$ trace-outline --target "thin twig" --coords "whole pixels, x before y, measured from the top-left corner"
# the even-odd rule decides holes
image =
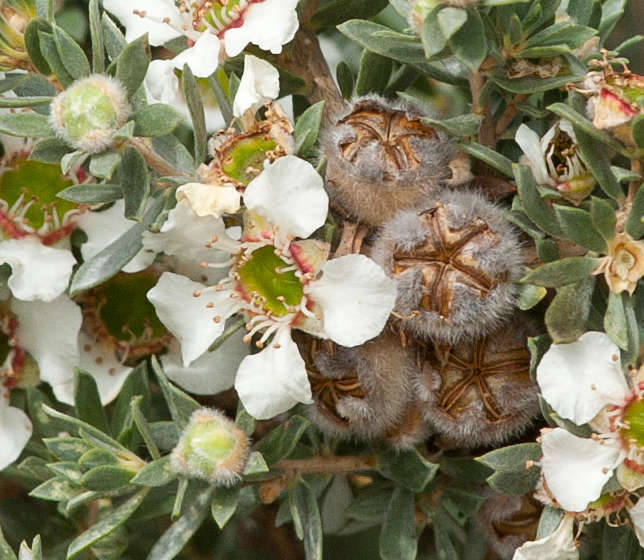
[[[157,154],[155,150],[150,146],[148,142],[142,138],[138,137],[134,137],[128,141],[131,146],[137,149],[149,167],[154,170],[162,176],[185,177],[191,177],[188,173],[179,170],[174,167],[163,158]]]
[[[503,133],[512,121],[518,112],[518,105],[528,98],[528,94],[517,94],[513,99],[506,107],[504,111],[498,119],[495,129],[495,134],[497,138]]]
[[[351,472],[365,470],[373,470],[375,466],[375,458],[370,455],[360,455],[356,456],[314,457],[310,459],[283,459],[275,464],[274,468],[279,470],[286,474],[311,473],[338,473]]]
[[[489,103],[481,103],[481,95],[486,79],[484,75],[480,72],[471,72],[469,76],[469,81],[472,97],[472,110],[474,114],[480,115],[483,119],[479,131],[478,139],[480,143],[487,146],[494,147],[496,142],[495,129],[492,119],[491,111]]]

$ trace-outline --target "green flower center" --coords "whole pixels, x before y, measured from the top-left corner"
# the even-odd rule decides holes
[[[222,32],[229,28],[240,26],[243,22],[243,13],[249,4],[263,0],[202,0],[199,2],[194,2],[191,4],[193,16],[193,28],[198,31],[203,32],[209,27],[218,32]]]
[[[625,441],[630,444],[633,442],[636,446],[644,447],[644,400],[640,399],[635,399],[624,408],[623,422],[629,426],[628,428],[624,428],[621,430],[621,434]]]
[[[228,457],[234,449],[236,444],[236,440],[232,434],[215,423],[198,423],[191,427],[185,437],[185,445],[184,449],[187,456],[191,456],[196,452],[201,459],[208,459],[216,463]]]
[[[276,142],[269,137],[256,135],[250,137],[244,138],[236,142],[230,150],[226,153],[221,167],[223,172],[230,177],[245,186],[249,184],[258,174],[263,168],[263,163],[267,157],[267,152],[274,150],[277,146]]]
[[[76,204],[57,198],[57,194],[65,188],[71,185],[72,181],[64,178],[59,165],[26,160],[17,162],[12,168],[5,171],[0,177],[0,200],[4,201],[9,209],[13,208],[16,202],[22,197],[22,202],[14,211],[22,215],[25,205],[33,201],[23,216],[25,225],[37,230],[48,220],[55,216],[54,223],[58,221],[62,222],[65,213],[75,208]]]
[[[237,269],[242,290],[252,300],[258,300],[264,311],[279,317],[286,315],[289,311],[285,305],[296,306],[301,302],[303,295],[303,287],[293,270],[282,271],[282,269],[289,267],[288,263],[275,254],[275,246],[269,245],[255,250],[247,261]]]
[[[97,130],[108,130],[116,128],[118,124],[118,117],[117,110],[111,97],[100,84],[84,83],[76,87],[72,87],[64,93],[64,97],[61,101],[61,119],[66,133],[75,141],[80,141],[88,134]]]

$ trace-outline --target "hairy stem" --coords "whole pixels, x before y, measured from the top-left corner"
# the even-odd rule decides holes
[[[190,177],[189,174],[179,170],[174,167],[163,158],[157,154],[153,148],[145,139],[138,137],[134,137],[128,141],[131,146],[137,149],[137,150],[144,159],[147,165],[162,176],[185,177]]]
[[[506,108],[499,118],[495,128],[495,134],[497,138],[503,133],[512,121],[518,112],[518,105],[528,98],[528,94],[517,94],[507,106]]]
[[[480,72],[471,72],[469,76],[469,81],[472,98],[472,110],[474,114],[480,115],[483,119],[479,131],[478,141],[482,144],[491,147],[495,147],[496,140],[495,131],[495,126],[492,119],[491,109],[488,103],[481,102],[481,95],[486,79],[484,75]]]

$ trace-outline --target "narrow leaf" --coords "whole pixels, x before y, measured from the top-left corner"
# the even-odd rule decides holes
[[[147,166],[143,158],[136,149],[132,147],[128,147],[125,151],[122,158],[120,172],[121,184],[125,205],[125,217],[139,222],[142,220],[144,209],[150,193],[150,184]]]
[[[202,163],[205,159],[206,155],[207,137],[204,108],[197,82],[188,65],[186,63],[183,68],[182,83],[182,88],[193,124],[194,134],[194,147],[195,159],[197,163]]]

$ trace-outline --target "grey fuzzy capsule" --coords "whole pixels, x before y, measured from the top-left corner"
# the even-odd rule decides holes
[[[532,423],[539,413],[538,388],[530,375],[530,354],[527,348],[527,336],[534,334],[531,322],[525,316],[519,316],[502,328],[483,337],[472,340],[464,340],[454,344],[429,344],[422,353],[420,370],[417,379],[417,394],[424,403],[424,418],[440,438],[441,446],[447,448],[472,448],[500,444],[523,433]]]
[[[415,367],[414,352],[401,346],[398,338],[387,330],[378,337],[357,348],[345,348],[326,341],[321,341],[298,333],[296,340],[306,364],[313,395],[314,404],[306,407],[307,414],[321,430],[336,438],[381,439],[396,431],[405,418],[408,405],[414,400],[411,382]],[[396,436],[395,441],[403,441],[403,436]]]
[[[401,211],[382,228],[371,256],[397,282],[398,296],[394,311],[400,316],[403,328],[422,338],[429,337],[435,340],[452,343],[464,338],[483,336],[499,325],[513,310],[517,290],[516,283],[521,276],[524,257],[518,236],[503,216],[502,211],[477,193],[444,191],[434,202],[419,210]]]
[[[422,123],[420,113],[399,104],[392,104],[380,97],[372,95],[353,100],[348,109],[336,117],[336,124],[324,131],[321,142],[321,151],[327,158],[326,176],[328,193],[347,211],[361,222],[371,226],[381,225],[399,210],[412,207],[429,194],[434,193],[452,176],[452,171],[448,165],[458,151],[448,142],[445,134]]]
[[[511,560],[516,549],[525,543],[536,539],[537,529],[543,506],[529,495],[517,496],[496,492],[489,488],[485,488],[481,493],[486,500],[475,517],[475,525],[484,536],[490,548],[499,560]]]

